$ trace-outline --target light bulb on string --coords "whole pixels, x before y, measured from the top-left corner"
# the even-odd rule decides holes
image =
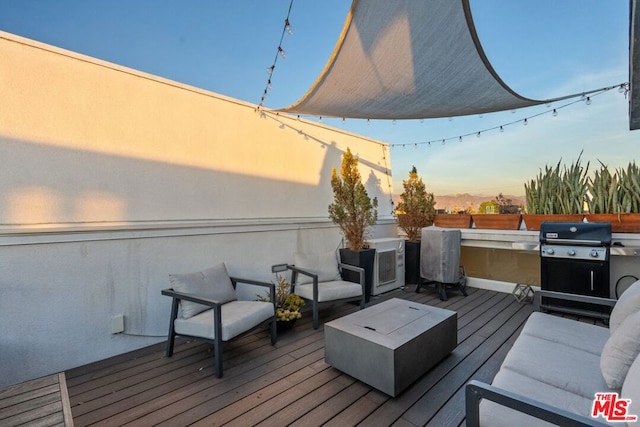
[[[272,86],[271,79],[269,79],[267,85],[267,89],[270,90],[272,89]]]
[[[523,122],[523,125],[526,126],[528,125],[528,120],[525,118]]]
[[[504,131],[503,125],[502,127],[501,125],[499,129],[502,134]]]
[[[587,105],[591,105],[591,101],[592,102],[590,97],[587,97],[585,101],[586,106]]]
[[[278,46],[278,52],[282,58],[282,59],[286,59],[286,53],[282,47],[280,46]]]
[[[322,122],[322,116],[319,116],[319,117],[318,121],[321,122]]]
[[[344,116],[342,119],[342,124],[345,124],[346,123],[346,119]]]
[[[624,84],[621,84],[618,89],[619,94],[620,93],[624,93],[626,91],[625,86]]]
[[[553,109],[552,115],[553,117],[557,117],[558,113],[556,109]]]
[[[275,66],[276,65],[271,65],[269,68],[268,66],[266,70],[268,74],[272,74],[274,70]]]
[[[459,136],[459,142],[462,142],[462,136]]]
[[[393,119],[392,122],[393,125],[397,124],[396,123],[396,119]]]
[[[481,134],[481,132],[477,132],[476,137],[479,138],[480,138]]]
[[[370,119],[367,119],[367,125],[370,125]]]
[[[289,35],[293,35],[293,29],[288,18],[286,19],[285,20],[285,30]]]

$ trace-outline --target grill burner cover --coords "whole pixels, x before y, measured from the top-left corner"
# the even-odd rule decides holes
[[[548,243],[586,245],[610,246],[612,237],[611,232],[611,223],[594,223],[572,222],[543,222],[541,225],[539,239],[541,243]]]

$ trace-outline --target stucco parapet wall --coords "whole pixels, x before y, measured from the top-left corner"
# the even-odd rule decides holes
[[[233,219],[190,221],[141,222],[119,223],[65,224],[17,225],[0,225],[0,246],[43,244],[108,240],[141,239],[164,237],[172,237],[242,233],[253,233],[338,227],[326,218],[269,218],[267,219]],[[386,225],[396,223],[393,218],[383,218],[378,220],[378,225]]]

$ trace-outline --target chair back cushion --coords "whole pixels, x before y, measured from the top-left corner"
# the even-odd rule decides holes
[[[601,356],[600,364],[603,377],[610,388],[616,390],[620,390],[624,382],[631,365],[640,353],[640,311],[628,316],[611,335],[605,344]]]
[[[200,272],[181,274],[169,274],[169,279],[172,287],[175,291],[182,292],[205,298],[216,300],[223,303],[236,300],[236,293],[227,271],[224,263],[220,263],[210,268]],[[187,319],[196,315],[210,308],[208,306],[188,301],[181,300],[180,303],[182,318]]]
[[[294,253],[294,265],[300,268],[311,272],[318,275],[318,282],[326,282],[338,280],[342,280],[339,269],[337,253],[334,251],[315,254],[303,253]],[[312,283],[312,279],[308,276],[298,274],[296,284]]]

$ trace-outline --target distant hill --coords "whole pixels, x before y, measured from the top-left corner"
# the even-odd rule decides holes
[[[475,211],[477,210],[481,203],[496,199],[496,195],[474,195],[466,193],[450,195],[435,195],[436,204],[435,207],[438,210],[446,210],[451,211],[455,208],[460,208],[465,209],[470,206]],[[519,205],[525,205],[525,200],[524,196],[503,195],[505,199],[512,199],[512,204]],[[394,201],[396,205],[399,201],[399,195],[394,195]]]

